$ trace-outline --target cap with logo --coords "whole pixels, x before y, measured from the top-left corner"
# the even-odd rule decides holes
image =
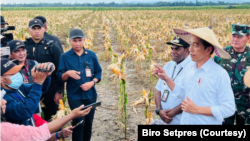
[[[4,18],[5,17],[1,16],[1,25],[7,24],[8,26],[8,23],[6,23]]]
[[[176,36],[175,38],[174,36],[174,38],[172,41],[168,42],[165,43],[169,45],[174,45],[180,47],[188,48],[190,45],[186,42],[180,38]]]
[[[83,34],[82,30],[78,29],[72,29],[70,32],[70,37],[71,39],[78,38],[84,38],[84,34]]]
[[[34,17],[34,19],[38,19],[42,21],[44,25],[45,21],[46,23],[46,18],[42,16],[38,16]]]
[[[23,65],[17,65],[13,63],[13,62],[6,58],[1,58],[1,76],[6,75],[12,75],[17,73],[18,72],[22,69]]]
[[[18,49],[23,47],[24,48],[25,48],[25,44],[21,41],[19,40],[13,40],[9,42],[10,51],[12,52],[13,51],[14,52],[18,50]]]
[[[234,34],[240,35],[238,36],[243,36],[247,34],[248,33],[249,35],[250,31],[250,26],[248,25],[234,24],[232,24],[232,34],[231,32],[232,36]]]
[[[42,21],[38,19],[32,19],[29,23],[29,28],[31,28],[35,26],[45,27],[44,26],[44,25]]]

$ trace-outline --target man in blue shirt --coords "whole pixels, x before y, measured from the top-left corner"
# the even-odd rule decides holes
[[[102,70],[97,57],[95,53],[83,47],[84,43],[84,37],[83,32],[79,29],[74,29],[70,31],[70,37],[69,41],[72,47],[70,50],[62,54],[60,58],[57,74],[59,80],[67,82],[67,94],[69,105],[72,110],[78,107],[83,104],[86,105],[96,102],[97,96],[96,90],[94,85],[99,82],[101,79]],[[73,126],[82,120],[84,120],[84,122],[75,128],[74,127],[73,132],[72,141],[90,141],[91,137],[92,129],[92,124],[95,111],[94,107],[87,116],[79,118],[73,120]]]
[[[20,71],[23,66],[24,65],[16,65],[11,61],[8,59],[4,58],[2,59],[1,60],[1,90],[4,90],[6,93],[4,97],[4,98],[7,102],[7,107],[5,116],[7,121],[12,123],[26,125],[31,125],[35,126],[34,121],[32,116],[35,112],[38,107],[39,102],[42,95],[42,92],[46,92],[50,84],[50,80],[51,80],[50,76],[51,74],[54,70],[54,64],[53,66],[53,70],[50,72],[42,72],[38,69],[45,69],[47,68],[49,64],[47,63],[38,64],[36,72],[34,67],[32,70],[32,76],[34,80],[34,82],[32,85],[23,83],[23,77],[19,71]]]

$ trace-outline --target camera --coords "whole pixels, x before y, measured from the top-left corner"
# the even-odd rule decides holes
[[[35,67],[35,73],[36,71],[36,70],[40,71],[41,72],[51,72],[53,68],[53,64],[49,63],[51,64],[47,65],[46,69],[43,69],[39,68],[37,69],[37,66],[38,65],[33,66]]]
[[[1,44],[5,45],[6,44],[12,40],[13,40],[13,34],[11,33],[3,33],[10,30],[15,30],[15,26],[6,26],[8,27],[1,28],[1,35],[5,37],[2,39],[1,40]]]

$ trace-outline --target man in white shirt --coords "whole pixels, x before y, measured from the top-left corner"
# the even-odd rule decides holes
[[[204,27],[206,28],[188,29],[189,30],[174,29],[175,33],[181,38],[190,44],[190,55],[193,62],[188,65],[184,72],[185,76],[181,83],[176,83],[165,73],[163,69],[157,66],[153,73],[166,82],[168,86],[173,92],[173,94],[181,98],[185,98],[181,105],[183,112],[181,118],[180,124],[222,124],[223,119],[230,116],[234,114],[235,110],[235,104],[233,92],[230,83],[230,79],[226,71],[212,60],[211,55],[213,53],[218,56],[222,58],[230,58],[229,54],[223,50],[221,46],[218,42],[214,33],[210,28]]]
[[[159,79],[157,84],[155,88],[156,90],[155,96],[156,110],[156,114],[159,115],[163,123],[164,122],[168,124],[175,125],[176,125],[180,124],[181,114],[181,102],[185,99],[175,96],[166,84],[162,79]],[[173,61],[168,62],[163,68],[167,75],[172,76],[171,79],[175,82],[181,82],[185,74],[183,72],[187,65],[187,64],[191,62],[191,59],[189,55],[189,47],[190,45],[180,38],[176,37],[170,42],[167,42],[168,45],[171,45],[171,57]]]

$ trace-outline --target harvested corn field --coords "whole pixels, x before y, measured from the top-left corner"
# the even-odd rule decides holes
[[[215,9],[213,10],[145,10],[129,11],[125,10],[105,11],[79,10],[75,11],[71,10],[37,10],[15,11],[2,11],[2,15],[10,25],[16,26],[16,30],[13,31],[14,39],[18,39],[24,41],[29,35],[27,29],[29,20],[36,16],[41,15],[47,18],[48,29],[48,33],[58,36],[62,43],[64,51],[70,50],[70,46],[68,41],[69,35],[69,31],[74,28],[79,28],[83,30],[85,35],[85,48],[92,50],[97,54],[100,63],[103,70],[102,81],[96,85],[98,96],[98,101],[102,101],[102,105],[96,110],[93,126],[92,141],[102,140],[105,141],[128,140],[137,140],[137,125],[148,124],[155,119],[160,118],[154,113],[155,107],[154,98],[155,86],[157,81],[157,77],[151,75],[155,63],[163,67],[167,62],[171,60],[170,52],[171,52],[170,46],[166,45],[166,41],[171,41],[175,36],[173,28],[189,29],[208,26],[212,26],[219,42],[224,47],[230,45],[231,31],[231,24],[246,24],[250,25],[250,10],[221,10]]]

